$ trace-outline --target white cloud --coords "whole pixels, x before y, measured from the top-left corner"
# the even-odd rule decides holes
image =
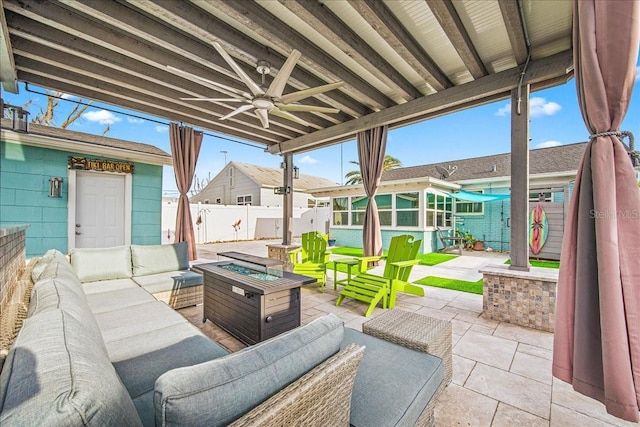
[[[539,97],[531,97],[530,100],[530,115],[533,119],[533,117],[549,116],[554,114],[561,110],[561,105],[555,102],[551,101],[547,102],[545,98]],[[502,116],[502,117],[510,115],[511,109],[511,103],[506,103],[503,107],[499,108],[495,114],[497,116]]]
[[[300,159],[299,162],[303,164],[315,164],[319,161],[318,160],[313,158],[309,155],[306,155]]]
[[[91,122],[95,122],[99,123],[103,125],[109,125],[121,121],[121,118],[117,117],[112,113],[106,110],[98,110],[96,111],[89,111],[82,114],[82,118],[83,118]]]
[[[127,122],[135,124],[139,124],[144,122],[144,120],[139,118],[131,117],[127,117]]]
[[[165,125],[156,125],[155,128],[156,132],[160,133],[169,131],[168,130],[168,127]]]
[[[63,93],[59,96],[63,99],[76,99],[77,97],[75,95],[64,93]]]
[[[507,103],[507,104],[499,109],[498,110],[495,114],[495,115],[504,117],[505,116],[510,115],[511,107],[511,103]]]
[[[549,116],[554,114],[561,110],[562,107],[558,103],[550,101],[551,102],[547,102],[545,98],[538,97],[534,97],[530,99],[530,113],[531,117]]]
[[[562,143],[558,141],[549,140],[538,144],[534,147],[535,149],[540,148],[545,148],[554,147],[562,145]]]

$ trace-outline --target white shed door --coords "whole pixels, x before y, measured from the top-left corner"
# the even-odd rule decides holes
[[[75,247],[82,248],[97,248],[124,245],[125,237],[124,229],[125,223],[125,176],[104,173],[78,172],[76,184],[76,213],[75,236]]]

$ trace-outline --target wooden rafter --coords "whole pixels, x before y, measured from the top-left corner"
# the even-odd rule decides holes
[[[488,74],[488,73],[461,20],[455,8],[454,3],[448,0],[426,0],[434,15],[473,77],[477,79]]]
[[[371,26],[399,55],[419,73],[434,90],[439,91],[454,85],[439,68],[386,6],[383,1],[373,0],[348,0],[352,7],[365,19],[369,22]]]
[[[526,60],[528,53],[525,37],[525,33],[520,14],[520,8],[518,0],[502,0],[498,2],[505,24],[515,59],[517,64],[523,64]]]

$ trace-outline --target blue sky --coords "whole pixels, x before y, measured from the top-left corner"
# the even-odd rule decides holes
[[[508,101],[500,101],[390,131],[388,136],[387,153],[397,158],[406,166],[412,166],[444,161],[510,152],[510,109]],[[531,102],[530,147],[534,149],[547,146],[587,141],[588,135],[576,99],[575,79],[564,85],[532,93]],[[143,115],[155,121],[114,113],[103,108],[126,112],[128,111],[96,102],[68,129],[82,132],[100,134],[108,123],[111,129],[106,136],[155,145],[170,153],[167,120]],[[227,160],[278,168],[282,157],[266,153],[261,149],[229,141],[236,138],[221,135],[224,139],[205,135],[196,171],[198,177],[214,176],[224,167],[225,151]],[[348,162],[357,159],[357,148],[354,140],[342,144],[296,155],[293,160],[302,173],[321,176],[340,184],[344,181],[343,175],[356,167]],[[629,109],[621,130],[630,130],[640,142],[640,69],[639,65]],[[2,93],[6,103],[23,106],[28,100],[32,101],[30,111],[33,115],[46,105],[46,97],[29,92],[20,84],[20,94]],[[172,167],[164,167],[163,190],[165,195],[174,196],[177,192]],[[75,104],[62,100],[56,112],[57,125],[65,118]],[[42,88],[29,85],[30,90],[45,92]]]

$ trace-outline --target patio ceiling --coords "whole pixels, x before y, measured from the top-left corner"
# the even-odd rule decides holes
[[[16,92],[18,80],[262,144],[271,153],[278,154],[305,151],[355,138],[356,132],[387,123],[393,128],[505,98],[517,87],[528,53],[532,54],[523,80],[535,90],[566,82],[573,75],[571,42],[572,8],[571,0],[425,0],[346,0],[342,1],[280,0],[185,0],[90,0],[84,1],[0,0],[3,12],[0,36],[0,76],[5,91]],[[343,80],[343,87],[306,99],[301,103],[341,109],[339,114],[296,112],[310,127],[270,115],[270,127],[265,130],[251,110],[223,121],[219,118],[233,111],[239,104],[216,101],[184,101],[181,97],[229,97],[217,85],[205,84],[168,68],[172,67],[247,92],[247,88],[210,43],[218,42],[256,83],[261,79],[255,68],[258,60],[267,60],[272,66],[267,86],[294,48],[302,53],[283,93]]]

